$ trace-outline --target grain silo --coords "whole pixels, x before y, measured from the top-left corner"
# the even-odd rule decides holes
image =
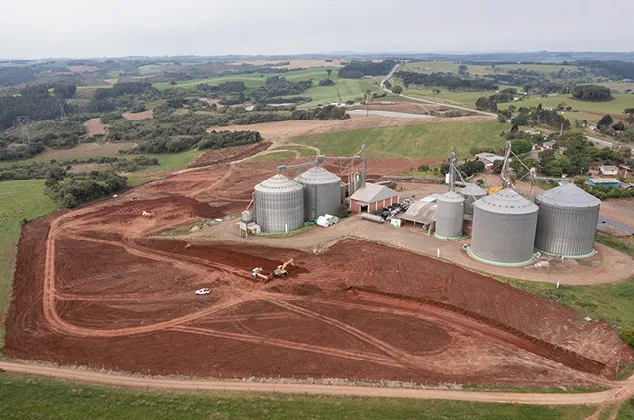
[[[450,191],[437,198],[437,210],[435,235],[437,238],[454,240],[459,239],[463,236],[463,225],[464,205],[465,199],[459,194],[453,191]]]
[[[594,243],[600,207],[600,200],[578,187],[572,183],[567,183],[537,195],[535,202],[539,207],[535,247],[538,251],[553,255],[567,257],[582,257],[592,255],[594,251]]]
[[[468,250],[470,255],[477,260],[495,265],[512,266],[529,263],[533,258],[533,248],[535,240],[538,211],[538,207],[510,188],[507,188],[476,201],[474,205],[474,213],[472,241]]]
[[[269,233],[282,233],[298,229],[304,226],[304,201],[303,186],[281,174],[277,174],[272,177],[260,183],[255,186],[255,199],[256,221],[261,228],[262,232]]]
[[[487,191],[483,189],[477,185],[472,183],[468,183],[465,187],[461,189],[460,194],[465,198],[464,209],[465,214],[473,215],[474,207],[474,203],[478,200],[487,196]]]
[[[341,178],[334,174],[319,166],[314,166],[294,179],[304,187],[304,199],[305,221],[313,221],[318,217],[327,214],[336,215],[341,204]]]

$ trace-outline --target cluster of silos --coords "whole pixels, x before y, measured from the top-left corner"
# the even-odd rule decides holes
[[[304,172],[295,178],[295,181],[303,186],[305,221],[314,221],[320,216],[327,214],[336,215],[341,204],[341,178],[318,165]]]
[[[254,194],[255,204],[256,220],[262,231],[266,233],[283,233],[298,229],[302,227],[304,223],[304,187],[296,181],[292,180],[281,174],[277,174],[272,177],[256,185]]]
[[[567,183],[555,188],[544,192],[536,196],[535,202],[539,208],[535,246],[537,250],[544,253],[561,257],[576,258],[592,255],[594,251],[594,243],[600,207],[600,200],[578,187],[572,183]]]
[[[256,222],[264,233],[283,233],[299,229],[304,226],[304,221],[313,221],[318,217],[327,214],[336,215],[341,202],[341,178],[319,166],[315,166],[298,176],[294,181],[279,173],[256,185],[254,194]]]
[[[437,200],[437,211],[435,232],[435,236],[440,239],[457,240],[463,236],[463,218],[465,207],[465,198],[454,191],[450,191],[441,195]]]
[[[465,187],[460,190],[460,194],[465,198],[464,207],[464,213],[469,215],[473,215],[474,211],[474,203],[478,200],[487,196],[488,195],[487,191],[483,189],[476,184],[468,183]]]
[[[529,263],[534,257],[534,247],[538,215],[538,207],[515,191],[507,188],[476,201],[474,205],[474,214],[472,238],[471,245],[468,249],[470,255],[480,261],[492,264],[506,266],[514,266]]]

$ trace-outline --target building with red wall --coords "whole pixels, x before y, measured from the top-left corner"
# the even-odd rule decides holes
[[[350,208],[353,213],[358,213],[365,212],[372,213],[390,205],[399,202],[399,193],[387,187],[378,184],[366,183],[366,185],[355,192],[350,198]]]

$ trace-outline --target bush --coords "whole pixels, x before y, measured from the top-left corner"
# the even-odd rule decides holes
[[[430,168],[429,167],[428,165],[422,165],[418,167],[418,171],[421,172],[428,172]]]
[[[319,80],[319,86],[331,86],[335,85],[335,82],[330,79]]]
[[[622,340],[626,342],[629,346],[634,348],[634,327],[626,326],[624,326],[619,335]]]
[[[218,149],[229,147],[256,143],[262,140],[260,133],[255,131],[242,131],[230,132],[228,131],[218,132],[213,131],[203,138],[198,145],[199,150]]]
[[[69,208],[73,208],[83,203],[102,197],[107,196],[114,192],[117,192],[125,188],[127,184],[127,178],[118,175],[112,172],[100,172],[94,171],[84,177],[75,177],[68,179],[59,180],[54,177],[47,178],[45,185],[45,193],[60,205]]]

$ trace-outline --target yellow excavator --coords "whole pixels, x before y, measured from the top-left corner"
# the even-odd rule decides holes
[[[289,266],[287,265],[292,265],[294,268],[294,261],[292,258],[277,267],[274,271],[274,275],[279,277],[284,276],[288,274],[288,271],[285,269]]]
[[[261,267],[254,268],[252,271],[252,276],[254,279],[258,279],[266,283],[270,281],[275,277],[280,277],[284,276],[288,274],[287,267],[291,264],[294,268],[294,261],[292,258],[282,264],[278,265],[271,275],[266,275],[262,273],[263,268]]]

